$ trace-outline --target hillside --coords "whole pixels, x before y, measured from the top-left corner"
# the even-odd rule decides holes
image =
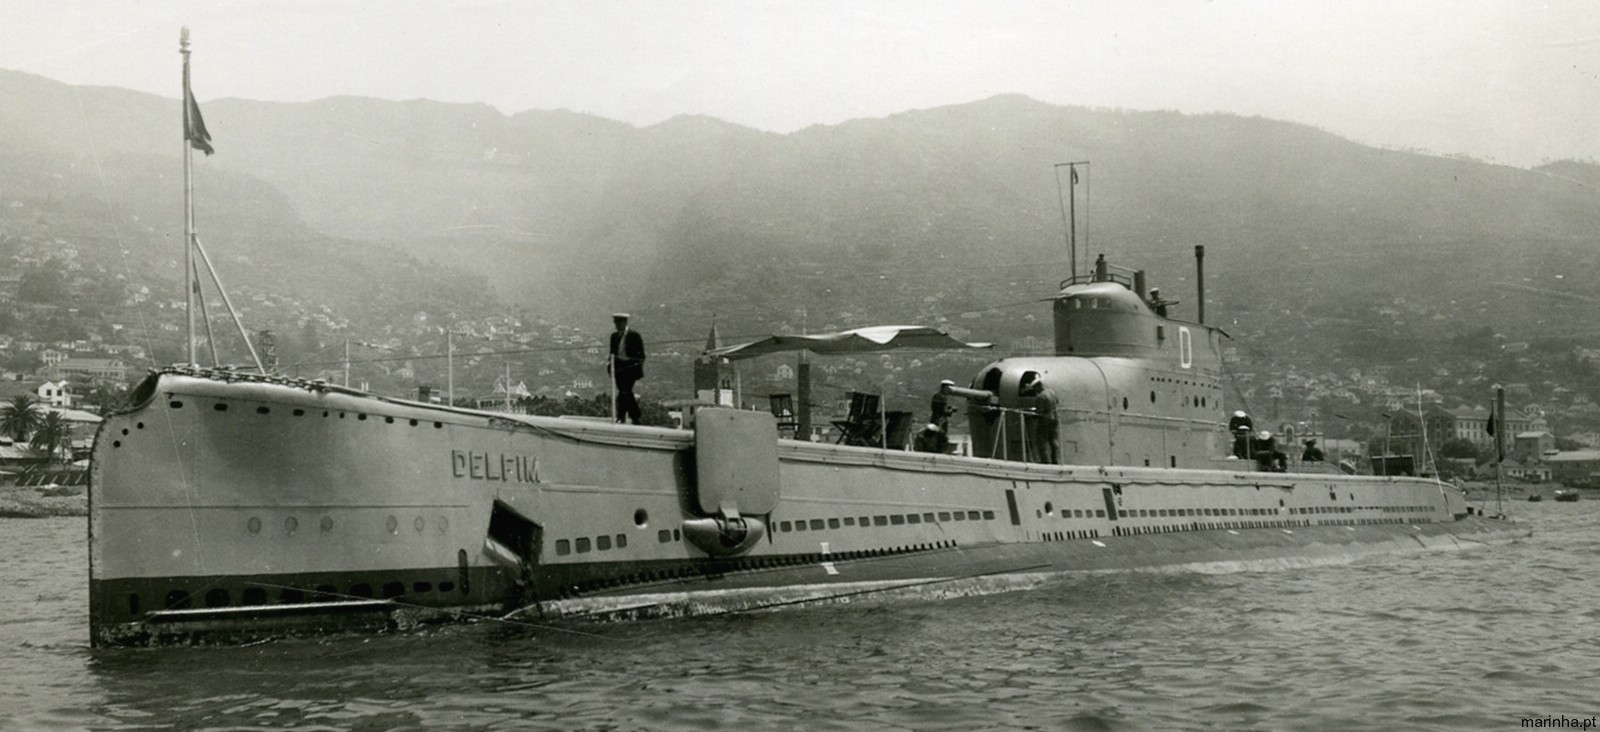
[[[1309,368],[1395,367],[1406,380],[1444,380],[1466,400],[1489,380],[1545,366],[1482,353],[1542,337],[1556,359],[1594,345],[1600,190],[1594,164],[1558,163],[1530,170],[1367,147],[1306,126],[1257,118],[1057,107],[1014,95],[982,101],[773,135],[701,117],[679,117],[645,129],[562,110],[504,115],[488,106],[341,98],[294,104],[201,99],[219,154],[197,163],[208,244],[234,246],[272,278],[238,275],[251,287],[295,289],[307,300],[367,312],[368,329],[416,314],[419,289],[487,311],[515,309],[598,333],[611,310],[632,309],[659,343],[698,344],[715,312],[728,335],[898,322],[931,322],[1002,345],[1048,335],[1043,299],[1067,273],[1061,208],[1052,163],[1092,160],[1076,193],[1080,242],[1085,257],[1104,251],[1116,264],[1145,267],[1184,314],[1193,312],[1192,247],[1207,246],[1211,319],[1225,324],[1254,371],[1271,375]],[[126,222],[174,221],[177,103],[115,89],[77,88],[14,72],[0,72],[0,93],[19,102],[0,109],[0,131],[9,141],[0,197],[51,191],[63,225],[104,231],[108,194]],[[171,237],[172,229],[145,225],[148,238]]]

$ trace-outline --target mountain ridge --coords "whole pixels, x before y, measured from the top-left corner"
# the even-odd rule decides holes
[[[1046,307],[1022,318],[1002,309],[1024,297],[1047,298],[1067,272],[1059,161],[1088,160],[1075,194],[1081,263],[1104,251],[1117,263],[1145,268],[1168,295],[1190,300],[1193,245],[1209,248],[1209,310],[1241,323],[1229,328],[1261,350],[1266,369],[1338,358],[1415,358],[1462,332],[1563,332],[1584,317],[1572,299],[1600,275],[1593,252],[1600,225],[1599,165],[1568,160],[1529,169],[1366,146],[1311,126],[1249,116],[1063,107],[1013,94],[776,134],[689,114],[644,127],[560,109],[504,114],[487,105],[335,97],[301,104],[201,99],[219,154],[197,160],[198,179],[227,185],[201,189],[214,224],[243,209],[237,233],[274,228],[288,236],[333,237],[354,253],[374,243],[481,277],[508,303],[568,323],[623,309],[647,313],[666,338],[694,338],[718,312],[730,333],[912,321],[979,329],[983,341],[1045,336]],[[0,91],[23,102],[0,110],[0,132],[30,154],[58,156],[61,174],[76,175],[118,152],[176,161],[178,102],[116,89],[105,93],[0,71]],[[144,194],[145,182],[121,194],[158,200],[143,209],[164,211],[172,193]],[[1417,316],[1397,319],[1385,312],[1413,308]]]

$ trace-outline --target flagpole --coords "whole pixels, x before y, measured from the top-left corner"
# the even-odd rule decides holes
[[[1062,214],[1069,253],[1069,283],[1077,278],[1077,266],[1075,212],[1075,188],[1078,182],[1077,165],[1088,165],[1088,160],[1053,164],[1053,169],[1058,189],[1058,202],[1062,208]],[[1063,167],[1069,168],[1067,196],[1061,195],[1061,179],[1058,170]]]
[[[187,326],[186,330],[187,362],[191,367],[197,365],[195,334],[194,297],[195,278],[194,273],[193,244],[195,237],[195,229],[193,205],[192,150],[189,134],[191,127],[189,94],[190,84],[190,57],[188,28],[181,29],[180,52],[182,56],[183,120],[185,134],[183,141],[185,225],[185,285]]]

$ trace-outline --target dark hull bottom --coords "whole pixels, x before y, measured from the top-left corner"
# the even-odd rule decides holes
[[[122,620],[99,623],[91,629],[95,645],[142,645],[175,642],[236,642],[264,637],[394,629],[432,622],[505,617],[609,621],[765,610],[804,604],[853,601],[876,596],[944,597],[1020,589],[1065,573],[1135,571],[1247,571],[1338,563],[1373,555],[1466,548],[1514,541],[1531,535],[1526,527],[1503,521],[1473,518],[1446,524],[1404,524],[1215,530],[962,547],[932,545],[894,555],[848,558],[812,554],[772,560],[756,565],[724,560],[671,563],[603,563],[536,567],[529,587],[518,586],[505,571],[478,568],[464,575],[452,567],[381,573],[164,578],[92,582],[92,616]]]

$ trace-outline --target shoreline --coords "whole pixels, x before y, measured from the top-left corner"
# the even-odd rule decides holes
[[[86,488],[82,486],[54,487],[43,488],[33,487],[3,486],[0,490],[0,518],[86,517],[88,513]]]

